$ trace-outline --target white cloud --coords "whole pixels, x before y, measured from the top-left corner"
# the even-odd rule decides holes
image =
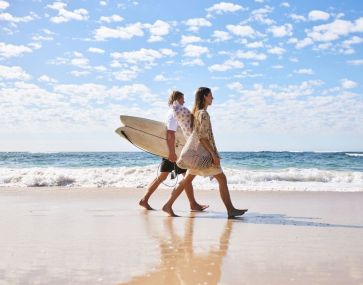
[[[333,94],[323,95],[325,90],[319,87],[324,83],[319,80],[302,81],[300,84],[280,85],[271,85],[267,87],[261,84],[256,84],[251,89],[244,88],[238,91],[242,95],[228,101],[229,111],[227,116],[225,110],[226,102],[214,105],[215,116],[220,118],[216,124],[216,128],[222,127],[227,128],[232,131],[236,129],[265,130],[277,130],[283,133],[309,133],[314,130],[316,134],[327,133],[335,133],[338,129],[345,133],[347,129],[361,130],[363,115],[361,111],[363,105],[359,97],[349,92],[338,90],[334,91]],[[305,128],[309,124],[309,131]]]
[[[331,23],[322,25],[314,26],[312,30],[308,30],[307,35],[315,41],[321,41],[325,42],[332,41],[339,39],[341,36],[345,36],[351,33],[359,32],[363,32],[363,16],[353,22],[344,20],[337,19]]]
[[[189,30],[194,32],[198,32],[200,27],[208,27],[212,26],[212,23],[209,21],[203,18],[194,18],[192,19],[188,19],[185,23],[189,28]]]
[[[257,42],[251,42],[246,44],[246,47],[251,48],[260,48],[264,46],[263,42],[259,41],[255,41]]]
[[[216,31],[213,32],[212,36],[214,39],[214,41],[219,42],[225,41],[231,39],[231,37],[229,33],[228,32],[216,30]]]
[[[295,46],[298,49],[300,49],[313,44],[314,43],[312,39],[308,37],[307,37],[302,40],[297,42]]]
[[[41,82],[55,83],[58,81],[52,78],[47,75],[43,75],[41,76],[37,79],[37,80]]]
[[[285,67],[282,65],[273,65],[272,68],[275,69],[282,69]]]
[[[107,5],[107,1],[101,1],[99,2],[101,6],[106,6]]]
[[[61,107],[63,114],[68,109],[63,107],[66,105],[59,102],[64,98],[58,94],[49,92],[40,88],[36,85],[18,81],[10,84],[6,87],[0,89],[0,110],[4,101],[6,109],[1,110],[1,114],[8,112],[8,126],[14,128],[14,126],[20,127],[25,125],[27,130],[34,128],[34,123],[41,122],[37,127],[42,126],[43,130],[44,125],[50,121],[59,121],[60,117],[53,111],[55,106]],[[19,118],[21,113],[21,121]]]
[[[267,50],[267,52],[271,54],[281,55],[287,51],[283,48],[279,47],[274,47]]]
[[[171,49],[164,48],[159,50],[163,55],[172,57],[176,55],[177,53],[175,52]]]
[[[227,85],[227,87],[231,90],[238,92],[242,92],[244,89],[243,85],[239,82],[233,82]]]
[[[111,53],[111,57],[114,59],[123,59],[125,62],[135,64],[141,62],[146,62],[150,64],[154,64],[155,61],[164,57],[165,56],[174,56],[175,54],[172,50],[168,49],[162,49],[160,50],[148,49],[143,48],[139,50],[117,53],[119,52]]]
[[[363,65],[363,59],[359,59],[357,60],[351,60],[347,61],[348,64],[353,65]]]
[[[271,13],[274,9],[271,7],[266,5],[264,8],[257,9],[251,12],[251,15],[248,21],[256,21],[269,26],[274,24],[275,22],[274,20],[267,17],[267,15]]]
[[[163,41],[163,36],[164,36],[168,35],[171,29],[171,25],[164,21],[158,20],[153,24],[145,24],[144,27],[149,29],[149,31],[151,35],[148,41],[151,42]]]
[[[187,45],[184,49],[184,56],[191,57],[199,57],[204,54],[209,53],[209,49],[206,47],[194,45]]]
[[[352,45],[359,44],[363,42],[363,38],[357,36],[353,36],[351,39],[343,41],[342,44],[343,47],[346,48],[350,48],[351,46]]]
[[[192,60],[183,60],[182,63],[183,66],[204,66],[204,62],[199,58],[196,58]]]
[[[297,69],[299,70],[294,70],[294,73],[298,74],[309,75],[313,75],[314,73],[312,69]]]
[[[76,51],[71,53],[66,53],[66,57],[58,57],[55,59],[49,60],[48,59],[47,64],[60,65],[69,65],[84,69],[92,69],[92,66],[89,65],[89,59],[85,58],[82,53]],[[86,74],[84,70],[83,71],[73,72],[73,73],[78,75],[82,75]]]
[[[293,29],[292,25],[288,23],[281,26],[271,26],[271,27],[267,29],[267,31],[272,33],[274,37],[280,37],[291,36],[292,34],[292,29]]]
[[[107,98],[120,101],[121,100],[129,99],[131,95],[136,96],[140,98],[147,97],[151,98],[152,96],[148,87],[142,84],[136,84],[121,86],[114,86],[110,88],[104,85],[89,83],[84,84],[64,84],[54,85],[54,90],[60,94],[69,95],[72,103],[77,103],[83,105],[87,105],[91,100],[103,101]]]
[[[293,37],[294,38],[289,38],[287,42],[287,43],[291,44],[295,44],[299,42],[299,40],[298,39]]]
[[[87,50],[92,53],[103,54],[105,51],[103,49],[92,47],[91,47]]]
[[[311,21],[326,20],[328,20],[330,17],[329,13],[323,12],[325,11],[315,10],[311,10],[308,15],[308,19]]]
[[[330,43],[325,43],[317,45],[316,49],[319,50],[326,50],[332,47],[332,44]]]
[[[31,76],[22,69],[22,67],[18,66],[8,66],[0,65],[0,82],[2,79],[11,80],[27,80],[31,79]]]
[[[49,92],[36,85],[22,82],[8,82],[6,87],[0,89],[0,112],[4,117],[1,123],[3,131],[12,130],[16,127],[18,131],[26,130],[29,132],[33,131],[38,132],[41,127],[41,131],[55,130],[60,133],[82,130],[86,126],[90,127],[94,130],[106,128],[113,129],[118,120],[119,113],[139,114],[142,110],[136,106],[125,105],[125,100],[135,101],[140,102],[142,99],[147,105],[160,99],[158,96],[151,93],[148,87],[142,84],[136,84],[110,87],[98,84],[52,84],[51,86],[55,92]],[[94,104],[103,104],[95,107]],[[79,112],[81,104],[82,112]],[[156,110],[153,114],[157,114]]]
[[[235,60],[228,60],[221,64],[215,64],[209,67],[209,71],[213,72],[217,71],[221,72],[233,69],[239,68],[243,68],[244,66],[243,62]]]
[[[164,75],[160,74],[158,76],[157,74],[154,78],[154,81],[166,81],[167,80]]]
[[[141,71],[137,66],[133,66],[128,69],[123,69],[119,71],[114,72],[113,75],[116,80],[127,81],[129,81],[136,78]]]
[[[76,77],[81,77],[89,75],[91,73],[88,71],[82,71],[74,70],[70,72],[70,74]]]
[[[186,45],[192,43],[200,42],[203,40],[199,37],[195,36],[188,36],[182,35],[181,42],[182,45]]]
[[[238,58],[251,59],[261,61],[266,59],[268,57],[263,53],[258,53],[254,51],[249,51],[243,52],[245,51],[238,50],[235,54],[236,57]]]
[[[77,57],[79,58],[74,58],[70,60],[70,64],[78,67],[83,68],[87,66],[88,66],[89,62],[90,61],[86,58],[82,57]]]
[[[206,11],[210,14],[214,13],[218,14],[222,14],[228,12],[234,12],[242,10],[247,10],[247,9],[242,7],[242,6],[236,4],[224,2],[219,2],[221,3],[215,4],[211,7],[206,9]]]
[[[0,9],[4,10],[8,8],[9,7],[9,3],[6,1],[1,0],[0,3]]]
[[[17,45],[9,44],[2,42],[0,42],[0,57],[4,57],[7,58],[20,56],[25,53],[29,53],[33,51],[30,48],[23,45]]]
[[[284,2],[279,5],[282,7],[289,8],[290,6],[291,5],[287,2]]]
[[[235,35],[242,37],[251,37],[255,35],[255,31],[251,26],[247,25],[227,25],[226,27],[228,31],[229,31]]]
[[[54,39],[53,37],[49,36],[38,35],[34,35],[33,37],[32,35],[32,40],[35,41],[50,41]]]
[[[109,38],[120,39],[131,39],[134,37],[139,37],[144,36],[143,28],[143,24],[139,23],[130,24],[125,27],[118,27],[114,29],[103,26],[95,30],[94,35],[95,33],[95,39],[101,41],[105,40]]]
[[[8,13],[1,13],[0,16],[0,21],[5,21],[13,23],[26,22],[28,22],[34,20],[34,17],[32,16],[17,17],[15,17],[12,15]]]
[[[107,68],[101,65],[99,66],[95,66],[93,69],[99,72],[103,72],[107,71]]]
[[[357,83],[351,80],[347,79],[343,79],[339,82],[341,82],[341,86],[345,89],[351,89],[357,87],[358,85]]]
[[[119,15],[115,14],[114,14],[110,16],[101,16],[100,18],[100,22],[105,22],[109,23],[116,22],[120,22],[124,20],[124,18]]]
[[[290,17],[290,18],[296,22],[304,22],[308,20],[302,15],[294,14],[294,13],[288,16]]]
[[[28,46],[33,49],[36,50],[36,49],[40,49],[42,46],[42,44],[38,42],[39,43],[29,43]]]
[[[67,4],[62,2],[54,2],[53,4],[49,5],[46,7],[57,11],[59,15],[50,18],[50,21],[57,24],[67,22],[72,20],[83,21],[87,20],[89,18],[87,10],[83,8],[77,9],[73,11],[66,10]]]

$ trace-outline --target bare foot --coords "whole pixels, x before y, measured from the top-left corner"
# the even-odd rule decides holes
[[[249,210],[247,209],[233,209],[229,211],[228,212],[228,218],[233,218],[237,216],[241,216]]]
[[[163,211],[167,213],[170,217],[180,217],[174,213],[171,207],[169,207],[166,205],[164,205],[162,209]]]
[[[210,206],[208,205],[204,205],[196,204],[192,206],[191,207],[191,211],[194,212],[201,212],[208,208]]]
[[[143,199],[142,198],[139,202],[139,205],[143,207],[147,210],[154,210],[148,203],[148,202]]]

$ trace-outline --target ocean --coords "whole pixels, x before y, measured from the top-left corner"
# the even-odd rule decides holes
[[[54,187],[59,186],[71,188],[77,187],[114,187],[145,188],[148,184],[157,174],[159,170],[160,158],[144,152],[68,152],[46,153],[16,152],[0,152],[0,187]],[[277,152],[264,151],[260,152],[221,152],[222,159],[221,163],[227,178],[230,190],[264,191],[262,190],[284,191],[363,191],[363,152]],[[197,177],[193,184],[196,189],[217,190],[219,186],[214,179]],[[162,187],[166,188],[174,186],[181,179],[181,175],[176,179],[168,179]]]

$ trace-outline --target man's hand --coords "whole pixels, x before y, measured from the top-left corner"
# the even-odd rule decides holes
[[[177,156],[175,152],[173,153],[169,153],[168,160],[172,162],[176,162],[177,158]]]

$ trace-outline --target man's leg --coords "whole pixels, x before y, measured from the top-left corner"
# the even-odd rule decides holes
[[[150,183],[144,196],[140,201],[139,204],[141,206],[148,210],[154,210],[148,203],[148,201],[151,196],[159,186],[167,177],[169,173],[167,172],[161,172],[158,177],[157,177]]]

